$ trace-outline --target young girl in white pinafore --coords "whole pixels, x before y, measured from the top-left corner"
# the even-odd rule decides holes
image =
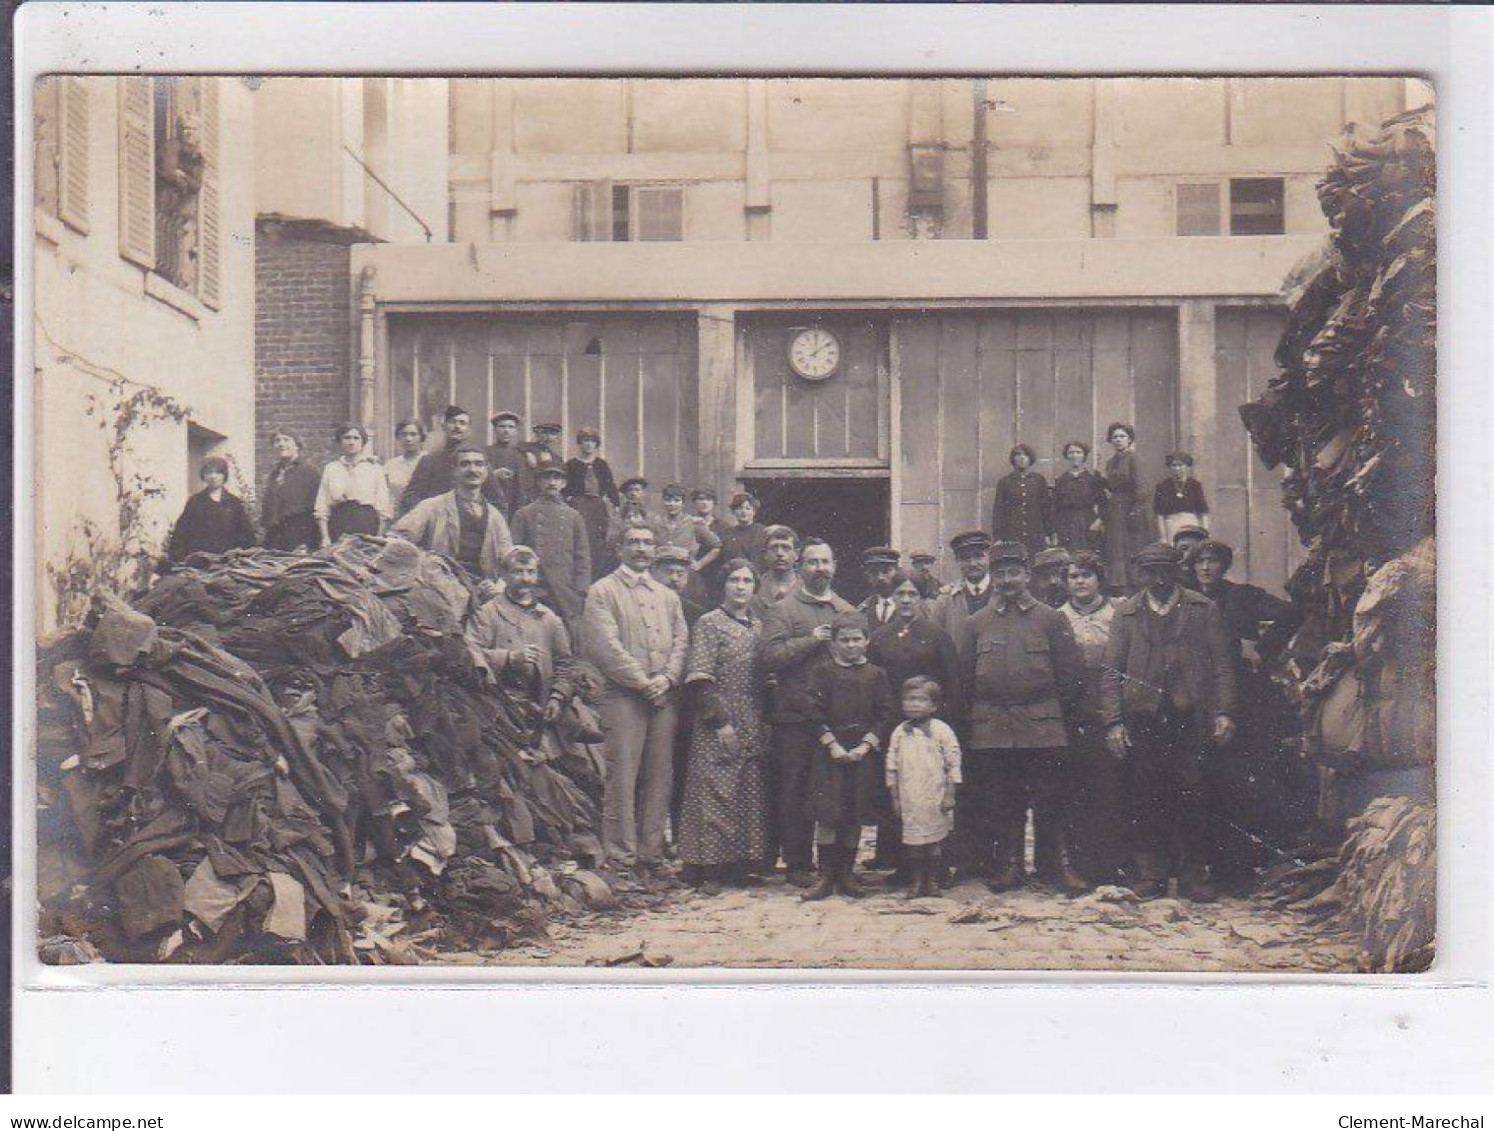
[[[934,715],[940,705],[941,689],[937,681],[917,675],[905,681],[901,690],[904,721],[893,731],[886,754],[886,781],[895,809],[901,819],[906,862],[913,872],[913,882],[907,897],[911,899],[939,894],[940,846],[953,830],[956,787],[961,781],[961,750],[953,729]]]

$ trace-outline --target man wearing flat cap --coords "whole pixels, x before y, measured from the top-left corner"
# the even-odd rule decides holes
[[[1206,791],[1209,744],[1228,746],[1235,732],[1236,678],[1223,619],[1212,601],[1179,585],[1180,554],[1170,543],[1157,542],[1140,549],[1133,562],[1142,590],[1118,603],[1101,675],[1101,711],[1110,753],[1130,761],[1136,846],[1130,885],[1144,900],[1164,895],[1171,875],[1179,879],[1181,897],[1203,903],[1217,898],[1206,871],[1211,839]]]
[[[520,475],[523,496],[527,499],[535,499],[539,493],[537,474],[541,468],[556,466],[563,468],[562,456],[557,447],[563,430],[560,424],[542,421],[532,426],[532,439],[517,446],[524,459],[524,466]]]
[[[527,465],[519,444],[520,418],[515,412],[501,410],[490,418],[495,442],[487,448],[490,471],[487,493],[489,500],[503,512],[511,524],[519,509],[530,500],[524,493],[522,479]]]
[[[927,602],[932,602],[940,596],[944,587],[942,582],[934,572],[938,560],[936,554],[926,551],[913,551],[910,555],[910,563],[913,576],[921,597]]]
[[[1030,575],[1028,549],[1018,542],[1000,542],[990,552],[995,592],[987,604],[969,618],[963,662],[969,679],[969,721],[961,805],[967,810],[965,864],[968,869],[984,870],[991,889],[1000,893],[1025,883],[1025,832],[1029,807],[1033,813],[1036,841],[1054,861],[1053,881],[1072,894],[1088,887],[1070,864],[1061,762],[1069,741],[1064,717],[1076,710],[1083,686],[1083,657],[1067,618],[1061,612],[1037,601],[1028,590]]]
[[[862,571],[870,592],[857,608],[866,616],[868,636],[875,633],[878,628],[892,620],[896,611],[892,593],[897,578],[901,555],[899,551],[891,547],[880,546],[869,548],[862,553]]]
[[[1054,608],[1061,609],[1068,601],[1067,569],[1072,562],[1072,556],[1067,549],[1054,547],[1042,550],[1032,560],[1032,592],[1040,600]]]
[[[567,478],[565,468],[550,464],[535,471],[540,495],[518,511],[513,524],[513,537],[518,544],[530,546],[539,555],[541,566],[540,600],[551,606],[570,625],[581,615],[587,591],[592,580],[589,538],[581,515],[564,501],[561,494]]]
[[[446,438],[440,450],[428,452],[416,465],[397,505],[400,516],[408,513],[418,504],[451,491],[457,471],[456,455],[459,450],[470,445],[471,415],[466,409],[458,405],[448,405],[443,413],[441,425]],[[484,486],[484,498],[491,502],[488,489]]]

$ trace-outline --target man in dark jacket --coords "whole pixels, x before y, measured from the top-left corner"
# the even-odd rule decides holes
[[[930,607],[928,616],[952,638],[959,648],[966,637],[969,617],[988,604],[994,591],[990,571],[991,537],[982,531],[967,531],[957,535],[948,543],[954,553],[962,580],[952,591],[937,598]]]
[[[901,555],[898,550],[890,547],[879,546],[866,549],[862,555],[863,574],[870,591],[859,607],[866,617],[868,636],[893,619],[896,609],[892,596],[893,588],[897,578]]]
[[[1032,808],[1037,842],[1051,844],[1055,881],[1067,892],[1083,891],[1087,886],[1070,865],[1066,849],[1061,760],[1068,743],[1065,706],[1072,713],[1082,692],[1084,673],[1083,657],[1066,616],[1039,601],[1027,590],[1031,576],[1027,548],[1019,542],[996,543],[991,552],[992,576],[997,591],[988,604],[969,619],[963,662],[969,683],[969,719],[961,805],[969,809],[965,827],[971,839],[965,846],[967,868],[985,871],[992,891],[1002,892],[1025,883],[1025,833],[1028,808]],[[997,845],[992,868],[992,841]]]
[[[1203,903],[1217,898],[1205,868],[1211,841],[1206,791],[1207,743],[1228,744],[1235,733],[1236,677],[1223,620],[1212,601],[1179,585],[1180,554],[1171,544],[1155,543],[1142,549],[1134,560],[1142,591],[1118,603],[1101,677],[1101,708],[1110,753],[1131,760],[1136,845],[1132,887],[1141,898],[1155,898],[1166,893],[1168,877],[1177,875],[1182,897]]]
[[[777,680],[771,708],[776,778],[776,806],[778,833],[790,884],[806,888],[812,885],[814,821],[811,806],[810,772],[819,743],[815,708],[808,696],[808,675],[818,662],[828,657],[831,625],[837,614],[856,610],[832,590],[836,566],[832,549],[825,542],[810,538],[802,545],[799,568],[801,586],[765,610],[759,654],[764,669]]]
[[[511,411],[501,411],[491,417],[495,442],[487,448],[490,476],[485,493],[491,502],[512,522],[520,508],[529,502],[530,498],[523,490],[526,460],[518,442],[520,423],[519,415]]]
[[[443,414],[442,427],[447,439],[440,450],[427,453],[416,466],[397,506],[399,515],[403,516],[422,501],[451,492],[456,470],[456,452],[467,444],[471,426],[471,417],[467,410],[457,405],[448,405]]]

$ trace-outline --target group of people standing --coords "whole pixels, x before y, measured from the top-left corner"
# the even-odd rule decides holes
[[[995,539],[1022,543],[1034,557],[1049,548],[1102,553],[1112,587],[1119,593],[1135,583],[1131,568],[1136,551],[1154,540],[1170,541],[1183,526],[1209,527],[1209,508],[1201,484],[1192,476],[1193,456],[1177,450],[1163,459],[1169,475],[1156,484],[1149,503],[1135,445],[1135,429],[1129,424],[1115,421],[1107,429],[1107,441],[1113,449],[1101,473],[1090,467],[1090,445],[1077,439],[1064,444],[1061,469],[1050,484],[1035,468],[1038,454],[1026,443],[1015,444],[1008,457],[1014,470],[998,481],[992,509],[991,530]]]
[[[934,556],[873,547],[861,561],[871,595],[855,607],[835,593],[836,555],[825,541],[757,523],[758,501],[745,491],[731,498],[731,523],[715,518],[713,492],[666,486],[661,514],[649,514],[641,476],[616,485],[594,429],[577,433],[580,455],[564,462],[552,446],[560,429],[543,424],[521,445],[515,413],[494,416],[496,442],[485,449],[469,442],[470,415],[454,405],[445,413],[446,446],[428,453],[417,421],[399,424],[401,453],[382,465],[365,454],[367,433],[352,423],[337,430],[338,455],[318,472],[303,463],[296,438],[280,433],[262,509],[267,546],[310,549],[350,533],[392,533],[455,559],[485,584],[465,636],[481,671],[541,703],[550,722],[574,693],[573,661],[586,660],[602,677],[599,711],[606,761],[602,840],[607,865],[649,882],[675,882],[675,858],[698,886],[763,883],[779,860],[806,900],[862,893],[856,869],[864,825],[878,829],[870,862],[919,896],[934,894],[954,867],[1002,892],[1027,882],[1026,835],[1029,811],[1034,831],[1033,878],[1070,893],[1121,880],[1148,899],[1176,878],[1184,898],[1210,900],[1226,867],[1217,847],[1210,769],[1235,742],[1248,667],[1244,645],[1291,618],[1287,603],[1225,579],[1233,551],[1207,536],[1202,492],[1187,490],[1186,459],[1177,456],[1179,497],[1196,521],[1128,551],[1122,581],[1111,574],[1112,523],[1128,521],[1135,480],[1131,426],[1114,424],[1105,477],[1083,470],[1089,451],[1077,442],[1064,450],[1070,467],[1050,489],[1030,468],[1032,452],[1019,445],[993,515],[999,537],[973,530],[951,540],[960,580],[946,585],[934,574]],[[172,539],[171,558],[251,544],[253,532],[241,503],[223,490],[227,467],[211,459]],[[1032,476],[1046,517],[1027,529]],[[1072,480],[1089,483],[1087,510],[1076,517]]]

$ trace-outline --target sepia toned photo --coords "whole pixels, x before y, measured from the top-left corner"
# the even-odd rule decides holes
[[[431,78],[53,74],[34,87],[32,295],[35,684],[36,943],[42,963],[546,968],[1333,974],[1426,972],[1436,944],[1436,135],[1433,87],[1416,77],[992,78]]]

